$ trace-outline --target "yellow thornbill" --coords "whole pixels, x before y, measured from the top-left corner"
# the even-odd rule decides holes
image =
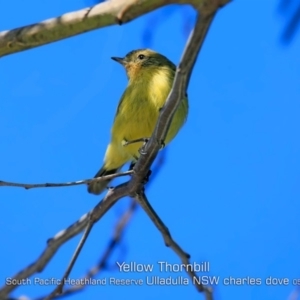
[[[111,131],[111,141],[107,148],[102,168],[97,173],[95,177],[103,176],[116,173],[127,162],[136,162],[139,156],[139,149],[144,145],[142,141],[126,145],[126,142],[144,138],[151,137],[158,119],[160,110],[164,105],[173,83],[176,69],[175,65],[166,57],[158,53],[148,49],[130,51],[124,58],[112,57],[112,59],[120,63],[125,68],[129,82],[127,87],[120,100]],[[180,105],[175,113],[164,142],[166,146],[176,135],[184,123],[188,113],[188,99],[184,98]],[[89,192],[95,194],[100,194],[106,187],[109,181],[91,182],[88,187]]]

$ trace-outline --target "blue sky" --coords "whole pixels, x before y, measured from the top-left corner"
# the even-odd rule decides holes
[[[211,28],[193,73],[188,91],[190,104],[189,117],[183,129],[167,150],[165,163],[147,191],[148,199],[169,228],[173,236],[192,257],[193,262],[209,261],[211,271],[202,275],[220,276],[221,283],[215,287],[215,298],[220,300],[287,299],[295,289],[291,281],[299,276],[299,210],[300,206],[299,171],[300,58],[299,54],[300,40],[296,38],[288,48],[279,42],[285,20],[277,11],[277,1],[257,1],[235,1],[220,11]],[[167,56],[178,64],[186,39],[184,16],[194,20],[192,8],[185,8],[183,15],[179,5],[154,12],[123,26],[113,26],[10,56],[1,58],[0,105],[0,180],[34,183],[70,181],[92,177],[101,165],[118,101],[127,83],[124,70],[109,57],[124,55],[131,50],[147,46]],[[47,239],[74,222],[97,204],[100,198],[88,194],[84,186],[28,190],[0,187],[1,225],[0,276],[1,285],[11,276],[35,260],[45,247]],[[149,276],[187,276],[183,273],[159,272],[157,262],[180,263],[178,257],[169,249],[165,247],[161,237],[141,208],[130,222],[122,247],[115,252],[109,263],[134,262],[155,265],[152,273],[120,273],[116,268],[100,273],[100,278],[124,278],[137,279]],[[10,29],[39,21],[90,5],[81,1],[17,1],[1,3],[0,30]],[[72,299],[153,299],[179,298],[186,299],[201,299],[192,286],[144,286],[137,287],[91,286],[84,293],[74,295]],[[97,261],[111,237],[114,225],[129,203],[128,199],[123,199],[95,226],[72,273],[71,278],[79,278]],[[63,246],[43,272],[33,277],[60,279],[79,240],[78,236]],[[27,285],[15,290],[14,296],[27,295],[34,297],[48,293],[54,286]],[[228,276],[236,278],[252,277],[261,279],[262,285],[225,286],[221,281]],[[266,286],[265,279],[271,277],[290,279],[288,286]],[[154,30],[151,42],[144,39],[149,23]],[[155,18],[160,21],[153,25]]]

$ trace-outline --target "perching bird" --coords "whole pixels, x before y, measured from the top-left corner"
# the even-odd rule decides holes
[[[127,162],[136,162],[140,154],[138,150],[142,147],[143,142],[137,142],[126,145],[125,143],[138,139],[151,137],[159,116],[160,110],[164,105],[173,83],[176,69],[175,65],[166,57],[152,50],[146,49],[130,51],[124,58],[113,57],[111,58],[124,66],[129,80],[128,86],[123,94],[118,106],[111,132],[111,141],[107,148],[102,168],[97,173],[95,177],[103,176],[116,173]],[[184,123],[188,113],[188,99],[184,98],[176,111],[168,131],[164,144],[167,145],[176,135]],[[100,194],[107,186],[110,181],[99,181],[88,184],[88,193]]]

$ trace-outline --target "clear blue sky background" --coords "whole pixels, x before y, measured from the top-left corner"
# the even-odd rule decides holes
[[[300,277],[299,268],[300,243],[299,238],[299,182],[300,70],[299,37],[288,47],[280,45],[280,37],[285,21],[277,10],[278,1],[235,1],[220,11],[210,31],[194,70],[189,88],[190,112],[188,120],[181,132],[168,149],[166,162],[158,175],[147,191],[151,203],[168,226],[173,236],[192,257],[195,262],[210,261],[210,274],[222,279],[229,276],[262,278],[261,286],[226,286],[221,283],[215,287],[216,299],[245,300],[255,299],[272,300],[287,299],[295,288],[291,283],[287,286],[266,286],[263,281],[269,276],[292,279]],[[186,41],[185,18],[194,19],[193,9],[173,6],[152,13],[123,26],[113,26],[41,47],[5,57],[0,60],[1,77],[0,86],[0,180],[34,183],[70,181],[92,177],[101,165],[117,104],[127,82],[124,70],[109,57],[124,55],[131,50],[147,46],[159,51],[178,63]],[[2,286],[7,278],[34,261],[44,249],[46,240],[71,224],[96,205],[100,198],[88,194],[84,186],[77,187],[27,190],[6,187],[0,188],[1,225],[0,278]],[[138,210],[128,228],[122,248],[115,252],[110,262],[121,261],[154,264],[154,273],[122,274],[115,269],[101,273],[100,277],[143,278],[148,275],[186,277],[185,273],[160,273],[157,262],[179,263],[178,257],[165,246],[160,235],[142,210]],[[84,1],[33,0],[23,1],[3,1],[0,12],[0,30],[10,29],[39,21],[90,5]],[[91,286],[82,294],[75,295],[72,299],[201,299],[192,286],[143,286],[139,287]],[[72,273],[72,278],[79,278],[93,265],[104,250],[112,234],[114,225],[129,203],[128,199],[122,199],[95,227]],[[60,278],[67,265],[79,239],[77,237],[61,248],[42,274],[35,275],[41,278]],[[54,286],[38,286],[28,285],[15,290],[13,296],[26,295],[33,297],[49,292]],[[149,29],[150,22],[150,29],[154,29],[152,41],[145,40],[145,30]]]

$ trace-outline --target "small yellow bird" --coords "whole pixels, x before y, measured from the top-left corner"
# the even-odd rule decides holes
[[[116,173],[127,162],[135,163],[139,157],[139,150],[142,146],[143,142],[132,143],[127,145],[126,143],[134,140],[151,137],[159,116],[160,110],[164,105],[168,95],[172,87],[176,69],[175,65],[166,57],[150,49],[142,49],[129,52],[124,58],[112,57],[112,59],[123,65],[126,71],[129,82],[127,87],[119,103],[111,131],[111,141],[107,148],[102,168],[97,173],[94,178]],[[188,100],[186,96],[179,106],[173,118],[164,143],[166,145],[174,138],[186,120],[188,112]],[[88,192],[98,195],[108,186],[109,181],[101,181],[99,182],[93,182],[88,185]]]

